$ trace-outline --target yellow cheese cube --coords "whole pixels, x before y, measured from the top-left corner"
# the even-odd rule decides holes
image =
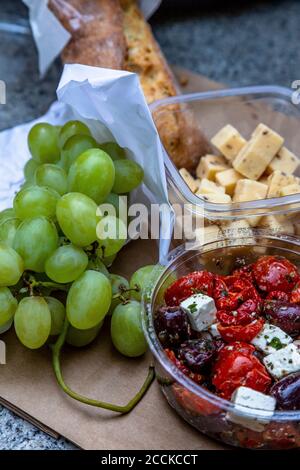
[[[201,194],[220,193],[225,193],[225,188],[221,186],[218,186],[215,182],[211,181],[206,178],[201,179],[203,180],[199,180],[199,185],[196,194],[199,192]]]
[[[245,178],[235,170],[231,168],[232,169],[225,170],[221,172],[217,173],[215,178],[217,183],[224,187],[227,194],[231,195],[234,193],[235,187],[237,183],[239,180]]]
[[[199,244],[202,245],[215,241],[221,238],[222,238],[223,234],[222,230],[220,229],[218,225],[209,225],[209,226],[201,228],[195,230],[196,239]]]
[[[212,144],[230,161],[234,159],[242,148],[246,143],[246,141],[241,135],[236,128],[229,124],[228,124],[219,131],[211,140]]]
[[[197,177],[201,179],[206,178],[210,180],[214,181],[216,173],[224,170],[228,168],[228,166],[225,161],[224,157],[220,156],[210,155],[206,155],[200,159],[200,161],[197,167],[196,172]]]
[[[257,181],[250,180],[246,179],[241,179],[237,182],[233,198],[233,202],[241,202],[257,200],[264,199],[267,194],[268,186]]]
[[[286,187],[281,188],[280,192],[280,196],[285,196],[289,195],[296,194],[300,193],[300,185],[296,183],[285,186]]]
[[[264,199],[266,197],[268,186],[256,181],[246,179],[242,179],[237,182],[233,198],[233,202],[244,202],[248,201]],[[253,227],[257,226],[262,216],[252,216],[247,219],[248,223]]]
[[[284,173],[284,172],[277,170],[270,175],[268,179],[268,183],[269,187],[268,188],[267,197],[270,198],[279,197],[281,192],[281,189],[286,186],[296,183],[296,184],[300,182],[299,178],[298,178],[293,175]]]
[[[284,139],[278,134],[263,124],[259,124],[248,143],[243,147],[233,162],[234,169],[250,179],[257,180],[262,175],[273,158],[278,153],[284,142]]]
[[[296,155],[289,151],[286,147],[282,147],[278,153],[273,159],[268,166],[266,172],[271,173],[277,170],[283,171],[286,173],[290,173],[290,174],[294,173],[297,168],[298,167],[300,162]]]
[[[202,195],[198,192],[197,195],[201,197],[206,201],[216,203],[229,203],[231,202],[231,198],[229,195],[220,193],[213,193]]]
[[[179,171],[180,174],[186,183],[189,187],[192,192],[196,192],[198,188],[198,184],[197,182],[189,172],[189,171],[184,168],[181,168]]]
[[[263,216],[259,223],[259,228],[262,228],[267,229],[273,232],[284,233],[293,235],[295,233],[295,229],[292,223],[286,219],[282,220],[278,217],[276,216],[271,215],[267,216]]]

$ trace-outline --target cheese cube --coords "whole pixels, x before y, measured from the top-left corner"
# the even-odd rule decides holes
[[[237,388],[232,396],[231,400],[235,406],[234,410],[227,413],[226,418],[234,423],[238,424],[254,431],[260,432],[264,430],[265,425],[271,420],[276,406],[276,401],[274,397],[262,393],[247,387],[242,386]]]
[[[221,336],[218,330],[218,323],[215,323],[209,327],[208,331],[214,339],[215,338],[220,338]]]
[[[277,155],[275,156],[266,169],[267,173],[271,173],[277,170],[283,171],[286,173],[291,174],[295,172],[298,167],[300,162],[298,158],[291,152],[285,147],[282,147],[279,151]]]
[[[268,188],[267,186],[259,182],[251,180],[246,179],[242,179],[237,182],[233,198],[233,202],[244,202],[253,200],[257,200],[264,199],[266,196]],[[257,226],[262,216],[252,216],[247,219],[248,223],[253,227]]]
[[[180,175],[181,175],[185,182],[189,187],[192,192],[196,192],[198,188],[198,184],[197,182],[189,172],[189,171],[184,168],[181,168],[179,171]]]
[[[237,155],[241,149],[246,143],[246,141],[236,129],[232,125],[228,124],[219,131],[211,140],[212,144],[229,160],[233,160]]]
[[[263,216],[259,223],[259,227],[266,229],[268,229],[271,231],[280,233],[284,233],[292,235],[295,233],[295,229],[293,223],[288,220],[287,220],[285,216],[284,220],[283,220],[277,216],[271,216],[273,215],[268,216]]]
[[[199,179],[205,178],[214,181],[216,173],[224,170],[228,168],[228,166],[225,161],[224,157],[221,156],[210,155],[202,156],[196,169],[196,174]]]
[[[290,344],[285,347],[275,352],[270,354],[263,359],[263,361],[268,371],[275,379],[279,379],[291,373],[296,372],[300,370],[300,353],[297,347],[293,344]]]
[[[237,184],[238,180],[243,179],[244,177],[233,169],[229,169],[220,172],[216,174],[215,179],[217,183],[223,187],[227,194],[231,195],[232,196],[234,192],[236,184]]]
[[[198,191],[197,194],[198,196],[202,196],[204,200],[209,202],[216,203],[227,203],[227,204],[231,202],[231,198],[229,195],[220,193],[209,194],[201,195]]]
[[[198,244],[201,246],[208,243],[215,241],[219,239],[223,236],[223,233],[219,226],[215,225],[211,225],[206,227],[200,228],[195,230],[195,236]]]
[[[280,195],[281,189],[286,186],[299,182],[299,178],[298,178],[293,175],[287,174],[281,171],[277,170],[270,175],[268,179],[268,183],[269,187],[268,188],[267,197],[270,198],[279,197]]]
[[[282,330],[276,326],[266,323],[258,334],[251,342],[254,346],[265,354],[270,354],[275,352],[281,349],[291,343],[292,343],[293,339]]]
[[[201,179],[203,180],[199,180],[199,184],[198,189],[196,193],[197,194],[198,192],[203,195],[203,194],[218,193],[224,194],[225,192],[225,188],[221,186],[218,186],[215,182],[211,181],[206,178]]]
[[[216,314],[217,310],[215,304],[214,299],[206,295],[200,293],[193,295],[181,302],[180,306],[187,314],[191,324],[192,329],[199,331],[207,330],[212,324],[216,322]]]
[[[289,195],[296,194],[300,193],[300,185],[296,183],[289,185],[282,188],[281,188],[280,192],[280,196],[285,196]]]
[[[233,202],[242,202],[256,200],[264,199],[266,197],[268,189],[267,185],[265,185],[259,182],[247,179],[241,179],[237,182],[233,198]]]
[[[263,124],[259,124],[259,125],[254,132],[249,142],[242,148],[237,156],[233,161],[233,168],[237,171],[250,179],[257,180],[263,174],[273,158],[279,151],[283,144],[284,140],[281,136]]]

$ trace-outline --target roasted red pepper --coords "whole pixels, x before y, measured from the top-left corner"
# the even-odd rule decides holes
[[[213,370],[212,382],[220,396],[226,399],[230,399],[233,392],[240,386],[245,386],[264,393],[267,392],[272,382],[272,380],[265,368],[253,353],[256,349],[250,344],[239,342],[235,342],[222,348],[214,365]]]
[[[267,293],[277,290],[287,293],[292,291],[299,280],[299,274],[296,267],[289,260],[276,256],[263,256],[253,265],[253,273],[255,281],[260,290]]]
[[[273,290],[275,291],[271,291],[266,297],[266,300],[276,300],[288,302],[290,298],[289,294],[285,292],[277,290]],[[300,296],[300,290],[299,292],[299,298]],[[300,301],[300,298],[299,299]]]
[[[300,303],[300,283],[297,283],[293,290],[292,291],[289,299],[286,300],[292,302],[296,303]]]
[[[254,319],[251,323],[244,325],[235,325],[225,326],[221,324],[218,325],[218,330],[223,340],[229,343],[235,341],[239,341],[250,342],[261,330],[264,324],[264,320],[260,318],[261,319]]]
[[[242,305],[235,310],[232,311],[220,310],[217,313],[217,318],[223,326],[238,325],[246,325],[253,321],[259,314],[261,310],[261,304],[255,300],[250,299],[245,301]]]
[[[214,280],[214,276],[212,273],[205,271],[196,271],[186,276],[182,277],[169,286],[164,295],[166,304],[169,306],[176,306],[180,304],[180,302],[192,295],[200,292],[209,296],[213,296]]]

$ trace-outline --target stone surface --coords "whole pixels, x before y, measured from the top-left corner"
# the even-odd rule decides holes
[[[170,63],[177,64],[233,86],[256,84],[277,84],[289,87],[294,80],[299,79],[300,41],[300,2],[296,0],[260,2],[233,2],[243,4],[243,7],[222,8],[200,7],[200,1],[194,2],[186,0],[187,11],[183,12],[183,7],[167,8],[173,0],[166,0],[164,8],[153,17],[152,24],[155,33]],[[0,107],[0,130],[32,119],[44,113],[55,98],[55,91],[61,71],[59,59],[51,68],[45,78],[40,80],[37,69],[37,55],[28,27],[27,12],[20,0],[1,0],[0,11],[0,79],[7,83],[7,104]],[[4,408],[0,406],[0,449],[71,449],[75,447],[63,439],[56,440],[48,436]],[[17,24],[18,33],[3,32],[7,24]],[[191,3],[199,5],[196,10],[192,10]],[[202,2],[211,5],[216,2]]]

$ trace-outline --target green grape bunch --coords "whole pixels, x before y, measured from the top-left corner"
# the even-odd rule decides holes
[[[121,406],[90,399],[77,394],[65,384],[60,367],[61,351],[65,343],[73,347],[86,347],[108,330],[113,344],[119,353],[128,357],[136,357],[146,354],[147,348],[141,325],[141,293],[154,270],[154,266],[148,266],[134,273],[130,280],[110,272],[110,267],[127,240],[127,225],[119,218],[118,201],[120,196],[126,195],[143,183],[144,173],[141,166],[127,158],[126,150],[114,142],[97,142],[86,125],[80,121],[72,120],[59,127],[44,122],[33,126],[28,135],[28,146],[32,156],[24,168],[24,183],[14,198],[13,207],[0,212],[0,335],[13,327],[17,338],[24,347],[34,350],[50,345],[52,351],[52,364],[58,384],[71,397],[86,404],[126,414],[138,403],[149,387],[154,377],[152,365],[141,389],[127,405]],[[116,209],[115,216],[97,213],[98,204],[109,203]],[[107,229],[112,225],[115,229],[114,234]],[[108,322],[111,328],[102,328]]]

